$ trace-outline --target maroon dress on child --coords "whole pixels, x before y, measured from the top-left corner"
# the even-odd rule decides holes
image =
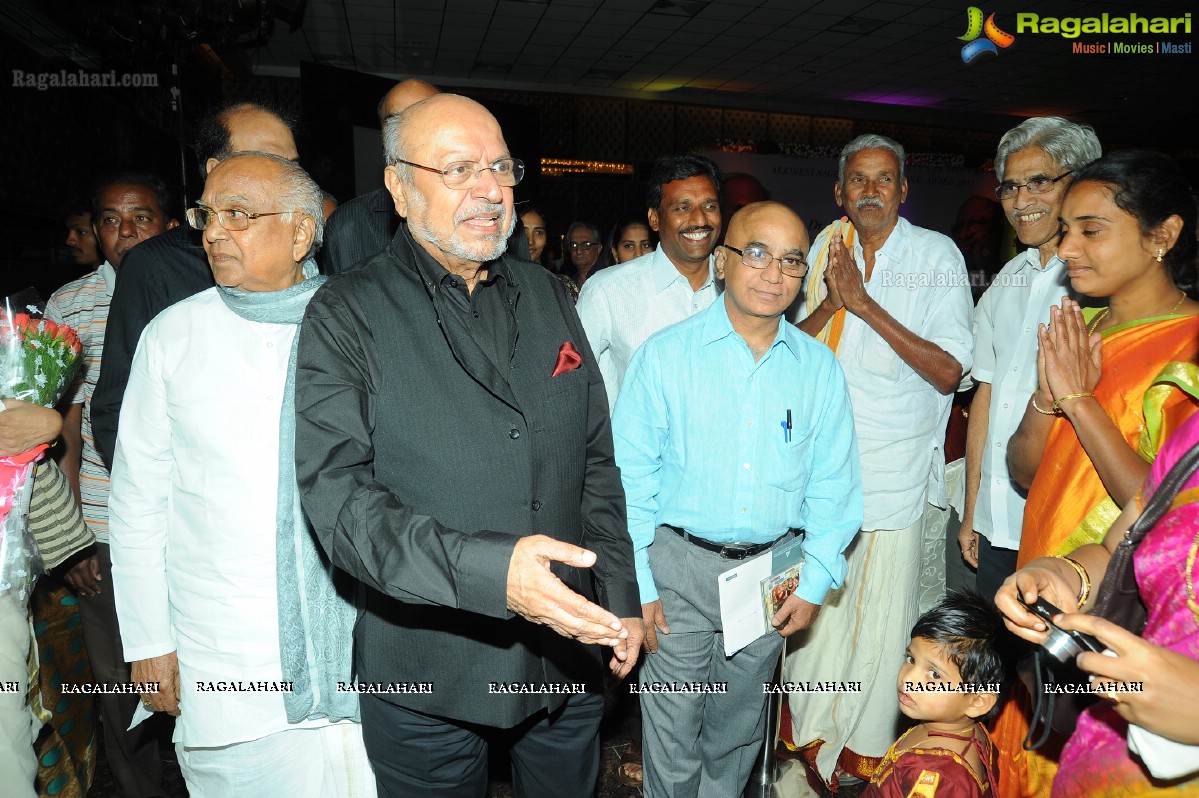
[[[965,743],[960,752],[946,747],[925,747],[901,748],[904,739],[916,729],[909,730],[889,749],[861,798],[973,798],[993,795],[992,785],[996,784],[997,752],[983,726],[976,726],[976,734],[967,736],[931,731],[927,732],[930,737],[942,737]],[[966,761],[963,754],[970,745],[974,747],[985,768],[985,773],[979,776]]]

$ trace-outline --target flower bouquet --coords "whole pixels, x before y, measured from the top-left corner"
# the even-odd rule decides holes
[[[0,311],[0,399],[18,399],[52,408],[63,395],[81,361],[82,344],[72,329],[41,317],[41,302],[18,304],[19,312],[14,312],[14,303],[10,299]],[[35,463],[48,447],[45,443],[25,452],[0,457],[0,596],[16,591],[22,600],[27,596],[40,560],[28,528],[29,499],[32,493],[32,474]]]

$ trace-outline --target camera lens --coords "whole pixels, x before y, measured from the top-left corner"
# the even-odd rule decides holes
[[[1060,663],[1072,662],[1077,655],[1083,652],[1083,648],[1072,636],[1061,630],[1051,626],[1047,636],[1042,646],[1047,653]]]

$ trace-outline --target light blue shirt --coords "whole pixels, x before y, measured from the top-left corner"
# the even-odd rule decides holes
[[[616,459],[622,475],[642,603],[659,599],[647,556],[657,525],[675,525],[712,542],[757,544],[775,540],[792,527],[806,530],[805,561],[797,596],[820,605],[828,588],[841,585],[847,568],[843,553],[863,523],[863,503],[853,415],[843,372],[830,350],[780,318],[779,331],[769,351],[756,363],[745,341],[735,333],[726,310],[726,299],[650,338],[634,355],[615,406],[613,429]],[[782,426],[790,409],[792,425],[788,441]]]

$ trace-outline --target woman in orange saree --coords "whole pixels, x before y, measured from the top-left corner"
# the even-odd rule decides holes
[[[1199,407],[1193,396],[1199,394],[1199,305],[1185,293],[1195,288],[1195,205],[1177,164],[1167,156],[1143,151],[1119,151],[1081,169],[1065,198],[1059,254],[1066,262],[1074,289],[1090,297],[1109,297],[1109,307],[1084,311],[1069,299],[1053,312],[1049,329],[1040,329],[1040,385],[1008,447],[1012,476],[1029,489],[1019,556],[1020,567],[1038,557],[1066,554],[1087,543],[1098,542],[1142,484],[1162,442]],[[1017,683],[994,726],[993,738],[1000,753],[1000,797],[1017,798],[1049,795],[1062,740],[1055,740],[1036,752],[1022,750],[1031,711],[1031,696]]]

